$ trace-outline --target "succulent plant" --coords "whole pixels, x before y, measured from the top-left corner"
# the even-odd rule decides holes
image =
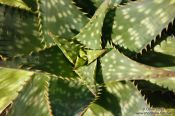
[[[5,116],[71,116],[75,115],[94,116],[139,116],[143,115],[152,116],[175,116],[175,36],[175,0],[46,0],[0,0],[0,115]]]

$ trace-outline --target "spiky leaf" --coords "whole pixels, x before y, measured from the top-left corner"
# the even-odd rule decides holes
[[[95,96],[89,91],[87,87],[83,85],[77,80],[63,80],[57,77],[51,79],[50,87],[49,96],[51,103],[52,108],[53,110],[53,114],[56,116],[58,115],[65,116],[80,115],[81,113],[90,103],[92,101],[95,99]]]
[[[166,39],[166,40],[161,42],[160,45],[155,46],[153,50],[147,53],[142,55],[142,56],[138,58],[138,61],[148,65],[164,68],[172,70],[175,70],[174,65],[175,67],[175,51],[174,53],[175,49],[174,45],[175,43],[175,38],[174,36],[170,36],[164,39]]]
[[[103,24],[103,23],[106,13],[108,10],[110,2],[110,0],[105,0],[97,10],[92,18],[89,22],[81,31],[78,35],[73,38],[73,39],[77,39],[79,41],[83,44],[86,45],[87,48],[96,49],[101,49],[101,32]]]
[[[25,16],[23,11],[19,11],[9,7],[0,6],[0,54],[5,56],[9,56],[12,57],[21,55],[26,54],[28,54],[33,51],[36,51],[43,47],[41,44],[41,40],[39,39],[38,38],[37,26],[36,21],[37,23],[35,15],[30,13],[25,12]]]
[[[116,45],[120,45],[125,48],[128,48],[130,51],[139,52],[149,44],[150,44],[152,40],[155,40],[157,35],[159,35],[164,28],[167,28],[169,23],[173,21],[175,12],[175,4],[174,0],[163,0],[159,1],[155,0],[140,0],[142,1],[130,2],[129,4],[117,8],[115,14],[116,14],[115,19],[113,26],[112,40]]]
[[[175,55],[175,51],[174,53],[175,49],[174,45],[175,43],[175,38],[172,36],[168,37],[165,42],[164,40],[160,45],[155,46],[154,51],[150,52],[148,53],[150,54],[146,54],[142,56],[139,60],[139,61],[147,63],[149,65],[150,65],[154,66],[159,67],[170,70],[175,71],[175,59],[174,61]],[[168,78],[164,77],[166,78],[156,79],[152,79],[150,80],[151,82],[168,89],[171,90],[175,91],[175,89],[174,85],[175,81],[173,77],[172,78]],[[157,60],[154,60],[155,59]]]
[[[158,79],[150,79],[149,81],[156,84],[165,88],[169,88],[167,89],[171,90],[175,92],[175,78],[174,77],[172,78],[166,78],[162,79],[164,78]]]
[[[31,12],[31,8],[29,8],[25,2],[22,1],[24,0],[1,0],[0,3],[0,4],[7,5],[9,6],[18,8],[26,10]]]
[[[95,102],[90,105],[89,106],[87,110],[84,115],[87,116],[91,115],[100,116],[127,116],[129,115],[134,116],[140,114],[138,113],[147,112],[143,109],[147,109],[149,108],[149,104],[148,106],[145,101],[142,97],[142,96],[137,90],[131,82],[113,82],[111,83],[106,83],[104,90],[103,90],[101,98]],[[150,116],[152,115],[147,115]]]
[[[32,79],[28,83],[19,94],[17,98],[12,105],[12,106],[8,114],[8,116],[20,116],[24,115],[29,116],[51,116],[51,113],[48,98],[48,87],[49,77],[43,74],[35,74]]]
[[[170,36],[168,37],[167,37],[165,41],[164,41],[159,45],[157,45],[154,49],[155,52],[164,53],[162,54],[170,55],[175,57],[175,46],[174,48],[175,41],[175,37],[174,36]]]
[[[21,90],[26,82],[27,81],[30,79],[33,74],[32,72],[28,72],[26,71],[13,69],[5,68],[0,67],[0,94],[1,92],[0,97],[0,115],[2,111],[10,104],[11,104],[14,99],[18,96],[18,92]]]
[[[118,51],[116,49],[112,49],[112,50],[105,55],[105,56],[100,59],[101,63],[101,68],[103,76],[105,81],[120,80],[124,80],[141,79],[156,78],[161,77],[168,76],[172,77],[175,73],[170,71],[162,70],[157,68],[151,67],[138,63],[133,60],[130,59],[123,55]]]
[[[96,84],[95,86],[96,81],[95,83],[96,71],[97,61],[95,61],[90,64],[86,66],[83,66],[75,70],[75,71],[85,82],[90,88],[88,89],[91,89],[95,94],[96,92]]]
[[[86,49],[86,45],[83,45],[79,43],[76,39],[69,40],[62,38],[57,37],[52,34],[50,34],[55,42],[62,51],[64,54],[69,60],[72,64],[75,64],[75,68],[79,68],[78,67],[83,65],[87,62],[89,64],[95,60],[107,51],[105,50],[96,50]]]
[[[64,38],[72,38],[75,34],[79,33],[80,29],[88,22],[88,18],[79,11],[77,7],[73,4],[72,0],[47,0],[49,1],[38,0],[41,2],[38,2],[38,8],[40,24],[40,32],[44,34],[45,36],[45,42],[53,43],[52,39],[48,36],[48,33],[51,32],[56,35],[60,36]]]
[[[80,57],[77,58],[75,66],[75,69],[80,68],[78,67],[83,66],[87,64],[87,65],[91,63],[97,59],[98,58],[102,56],[106,51],[105,49],[99,50],[94,50],[84,49],[79,51],[81,52],[79,53]]]
[[[107,50],[104,49],[100,50],[85,50],[87,55],[88,63],[89,64],[95,60],[99,57],[103,55],[106,51]]]
[[[53,37],[52,38],[58,46],[62,51],[64,54],[69,60],[72,64],[75,64],[76,61],[78,56],[79,56],[79,54],[80,50],[85,46],[81,44],[76,40],[70,40],[62,38],[57,37],[51,34],[49,34]]]
[[[66,58],[60,49],[56,46],[52,46],[52,47],[46,49],[38,52],[35,52],[30,55],[21,57],[17,57],[13,59],[7,60],[8,61],[4,62],[4,65],[8,66],[12,66],[18,68],[29,69],[27,68],[44,71],[49,73],[54,74],[59,76],[60,75],[67,78],[77,78],[77,76],[73,70],[73,66]]]

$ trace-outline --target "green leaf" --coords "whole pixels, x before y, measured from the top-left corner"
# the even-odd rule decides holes
[[[24,115],[29,116],[51,116],[51,113],[48,98],[48,87],[49,77],[43,74],[35,74],[32,79],[28,83],[19,94],[16,100],[14,100],[14,102],[8,114],[8,116],[20,116]]]
[[[52,34],[50,34],[50,35],[55,42],[62,51],[64,54],[72,64],[75,64],[76,61],[78,56],[79,56],[79,54],[80,50],[85,46],[81,44],[76,40],[70,40],[62,38],[57,37]]]
[[[172,70],[175,71],[175,64],[170,62],[172,66],[170,67],[166,67],[166,65],[167,64],[169,64],[168,61],[175,61],[174,59],[175,55],[175,46],[174,48],[175,41],[175,37],[171,36],[172,37],[168,37],[166,41],[164,41],[159,45],[161,46],[157,45],[154,49],[154,51],[158,52],[156,53],[161,53],[166,55],[168,57],[164,57],[164,58],[159,55],[159,59],[160,58],[164,61],[160,63],[163,64],[161,65],[165,64],[164,66],[165,66],[164,68],[167,68]],[[158,84],[156,85],[163,86],[165,88],[169,88],[167,89],[174,91],[175,93],[175,78],[164,78],[160,79],[152,79],[148,81],[151,81],[153,83]],[[157,63],[152,63],[155,64],[159,64]],[[158,61],[153,61],[156,62]],[[171,60],[168,60],[169,59]]]
[[[94,92],[92,93],[96,93],[96,87],[95,83],[96,83],[95,79],[96,75],[96,71],[97,61],[92,62],[91,64],[83,66],[75,70],[75,72],[81,77],[79,78],[83,78],[81,79],[86,83],[89,88],[90,89]]]
[[[172,22],[175,17],[174,15],[175,13],[175,4],[174,0],[163,0],[159,1],[155,0],[140,0],[142,1],[130,2],[129,4],[117,8],[115,13],[116,15],[114,21],[113,27],[112,40],[114,44],[119,45],[130,50],[139,53],[142,49],[146,48],[147,45],[151,43],[151,41],[156,39],[156,35],[157,37],[161,33],[163,29],[168,27],[168,24]]]
[[[54,34],[67,39],[71,38],[78,33],[79,33],[80,29],[88,22],[88,18],[80,11],[78,9],[73,3],[72,0],[47,0],[49,1],[38,0],[38,8],[40,24],[40,30],[44,35],[45,42],[48,43],[46,42],[53,44],[53,43],[52,39],[48,36],[48,33],[51,32]]]
[[[171,36],[167,38],[166,41],[161,42],[161,44],[156,46],[155,45],[154,52],[150,52],[147,54],[142,56],[139,60],[140,62],[144,61],[143,62],[149,65],[155,66],[157,67],[161,67],[161,68],[170,70],[175,71],[175,51],[174,53],[175,49],[174,45],[175,43],[175,37]],[[151,82],[168,89],[171,90],[175,91],[175,87],[174,85],[175,81],[173,77],[171,78],[166,78],[166,75],[164,78],[158,79],[149,79],[150,82],[151,80]]]
[[[144,109],[150,108],[149,107],[145,102],[145,101],[142,97],[142,96],[131,82],[114,82],[110,83],[106,83],[105,88],[104,87],[101,96],[98,100],[91,104],[89,106],[86,111],[85,110],[84,116],[88,116],[92,115],[99,116],[134,116],[139,114],[140,113],[144,112]],[[152,115],[148,115],[146,116],[150,116]]]
[[[37,51],[43,48],[43,44],[42,46],[41,41],[38,37],[37,26],[36,21],[37,23],[35,15],[30,13],[25,12],[25,15],[23,11],[16,10],[12,8],[8,7],[0,6],[0,47],[0,53],[1,55],[11,57],[18,56],[31,53],[33,51]]]
[[[77,39],[79,41],[83,44],[86,45],[87,48],[94,49],[101,49],[101,33],[104,19],[109,7],[109,1],[111,0],[105,0],[102,4],[97,10],[94,15],[89,22],[81,31],[78,35],[73,38],[73,39]]]
[[[103,55],[106,51],[105,49],[101,50],[85,50],[87,55],[88,63],[89,64],[95,60],[99,57]]]
[[[7,60],[8,61],[4,62],[4,65],[12,67],[12,66],[18,68],[28,69],[29,68],[35,70],[39,70],[53,74],[59,76],[59,75],[66,78],[77,78],[77,74],[73,71],[73,65],[69,62],[60,49],[56,46],[52,46],[52,47],[44,49],[44,50],[38,52],[34,52],[30,55],[21,57],[17,57],[13,59]]]
[[[95,96],[91,93],[87,87],[83,85],[77,80],[63,80],[59,78],[55,77],[56,78],[52,78],[50,82],[49,95],[53,112],[53,115],[58,116],[66,116],[81,115],[81,113],[90,103],[92,101],[95,99]]]
[[[72,64],[75,64],[75,68],[77,68],[84,65],[85,63],[86,65],[86,62],[89,64],[95,60],[103,54],[104,54],[106,50],[97,50],[85,49],[86,45],[83,45],[79,43],[76,39],[69,40],[62,38],[60,38],[56,36],[51,33],[50,35],[58,46],[62,51],[64,54]]]
[[[76,61],[74,69],[75,68],[76,69],[80,67],[81,66],[83,66],[87,64],[87,65],[91,63],[104,54],[106,51],[105,49],[99,50],[95,50],[83,49],[85,50],[80,50],[80,54],[79,52],[80,57],[78,57]]]
[[[153,78],[168,77],[173,77],[175,74],[175,72],[171,71],[168,71],[152,67],[148,66],[138,63],[133,60],[130,59],[122,54],[117,50],[115,49],[113,49],[105,55],[100,59],[101,63],[101,68],[103,77],[105,82],[116,80],[117,81],[121,80],[146,79]]]
[[[160,47],[158,44],[154,49],[154,51],[157,52],[168,55],[174,56],[175,58],[175,45],[174,47],[175,41],[175,37],[174,36],[171,36],[167,37],[167,39],[165,41],[161,42]]]
[[[22,0],[26,5],[27,3],[27,7],[28,6],[33,10],[31,11],[36,11],[37,9],[37,0]]]
[[[79,7],[80,10],[85,13],[86,16],[91,18],[95,12],[96,8],[93,4],[94,3],[90,0],[83,0],[85,1],[79,0],[74,0],[72,1],[76,3],[74,4],[78,7]]]
[[[74,69],[76,69],[87,64],[87,58],[86,57],[84,58],[78,56],[75,64]]]
[[[146,100],[151,106],[151,107],[156,108],[159,110],[162,110],[159,108],[165,109],[170,108],[174,108],[175,106],[174,93],[166,88],[164,88],[160,85],[150,82],[151,81],[137,80],[139,81],[135,81],[137,87],[139,91],[141,91],[142,94]]]
[[[156,84],[165,88],[167,88],[172,91],[175,92],[175,77],[171,77],[173,78],[168,78],[154,79],[150,79],[149,81]]]
[[[28,72],[26,71],[13,69],[5,68],[0,67],[0,94],[1,92],[0,97],[0,115],[4,109],[10,104],[11,104],[14,99],[18,96],[18,92],[22,89],[25,83],[30,79],[33,74],[33,72]]]
[[[12,7],[14,7],[26,10],[26,11],[30,11],[31,13],[31,8],[29,8],[27,4],[24,2],[22,1],[24,0],[1,0],[0,3],[1,4],[6,5]]]
[[[139,89],[137,90],[139,90],[144,93],[147,92],[147,93],[151,93],[160,92],[165,93],[169,91],[168,89],[163,87],[151,82],[148,80],[138,80],[134,81],[135,86]],[[152,80],[151,78],[150,80]],[[155,80],[157,80],[156,78]]]
[[[153,50],[154,51],[147,52],[149,53],[144,54],[140,57],[138,59],[139,62],[149,65],[157,67],[159,67],[170,70],[175,71],[175,51],[174,53],[175,49],[174,45],[175,43],[175,38],[174,36],[170,36],[164,39],[166,39],[166,40],[161,42],[160,45],[155,46]]]

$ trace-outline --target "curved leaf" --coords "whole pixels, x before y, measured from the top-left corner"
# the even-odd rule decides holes
[[[75,70],[76,73],[81,77],[83,81],[86,81],[84,82],[88,85],[89,89],[92,89],[93,93],[96,93],[96,87],[95,83],[96,83],[95,79],[96,75],[96,71],[97,61],[95,61],[90,64],[86,66],[83,66]]]
[[[32,77],[33,73],[34,72],[28,72],[26,71],[13,69],[5,68],[0,67],[0,94],[1,92],[0,97],[0,115],[4,109],[10,104],[11,104],[14,99],[18,96],[18,93],[23,87],[26,82],[27,81]]]
[[[79,56],[80,54],[79,58],[78,56],[75,64],[75,67],[74,68],[76,69],[82,66],[85,66],[87,64],[88,65],[94,61],[98,58],[102,56],[106,51],[105,49],[98,50],[94,50],[84,49],[85,50],[80,50]]]
[[[161,42],[160,47],[159,45],[155,46],[154,51],[157,52],[162,53],[168,55],[174,56],[175,58],[175,45],[174,47],[175,41],[175,37],[173,36],[169,36],[171,37],[167,37],[167,39],[165,41]]]
[[[87,55],[88,63],[89,64],[95,60],[99,57],[103,55],[106,51],[107,50],[104,49],[100,50],[85,50]]]
[[[155,46],[153,50],[154,51],[147,52],[149,53],[144,54],[140,57],[138,59],[139,62],[149,65],[157,67],[159,67],[171,70],[175,70],[175,51],[174,53],[175,49],[174,45],[175,43],[175,37],[171,36],[167,37],[165,41],[161,42],[160,45]]]
[[[76,6],[80,8],[80,10],[86,14],[86,17],[87,15],[90,19],[92,17],[95,12],[96,8],[93,4],[94,3],[90,0],[83,0],[85,1],[79,0],[72,0],[74,1]]]
[[[26,3],[25,5],[25,1],[24,3],[23,0],[1,0],[0,3],[0,4],[7,5],[11,7],[14,7],[26,10],[26,11],[30,11],[31,13],[31,8],[28,7]]]
[[[149,108],[149,105],[146,104],[144,98],[143,100],[142,96],[137,90],[131,82],[113,82],[111,83],[106,83],[105,88],[102,93],[102,97],[94,103],[90,104],[86,112],[85,110],[84,116],[94,115],[97,116],[133,116],[138,115],[147,111],[144,110]],[[148,116],[152,116],[151,113],[150,115],[146,115]]]
[[[172,59],[174,62],[174,58],[172,58],[173,57],[175,57],[175,45],[174,47],[175,41],[175,37],[170,37],[168,38],[167,39],[167,40],[161,43],[161,46],[156,46],[154,49],[154,51],[164,54],[172,56],[172,57],[171,56],[171,61]],[[151,79],[150,81],[153,83],[155,83],[159,85],[169,89],[169,90],[173,90],[175,93],[175,85],[174,87],[175,83],[175,78],[166,78],[162,79]],[[170,69],[174,71],[175,71],[175,63],[173,67],[173,62],[171,67],[167,67]],[[165,62],[162,62],[163,65],[165,63],[166,65],[167,61],[168,63],[167,58],[162,58],[160,59],[164,59]]]
[[[175,107],[174,92],[171,91],[166,88],[162,87],[159,83],[159,85],[151,82],[149,81],[144,81],[138,80],[140,81],[136,81],[136,85],[139,91],[141,91],[142,95],[143,95],[147,102],[148,103],[152,106],[150,107],[157,109],[157,111],[161,110],[162,109],[174,108]]]
[[[118,81],[121,80],[127,80],[140,79],[157,78],[164,77],[166,76],[173,77],[174,74],[175,76],[175,72],[171,71],[168,71],[152,67],[148,66],[135,62],[135,61],[128,58],[120,53],[115,49],[113,49],[105,55],[100,59],[101,63],[101,68],[105,83],[106,82],[114,80]]]
[[[52,46],[52,47],[44,49],[44,50],[38,52],[34,52],[30,55],[27,56],[17,57],[13,59],[10,59],[4,62],[3,61],[4,65],[12,67],[12,66],[18,68],[28,69],[39,70],[50,73],[51,74],[57,75],[57,76],[61,75],[62,77],[69,78],[77,78],[77,74],[73,71],[73,65],[69,62],[60,49],[56,46]]]
[[[62,51],[64,54],[72,64],[75,64],[75,68],[79,68],[78,67],[83,65],[87,62],[89,64],[95,60],[107,51],[103,49],[104,50],[96,50],[86,49],[86,45],[83,45],[79,43],[76,39],[69,40],[62,38],[57,37],[52,34],[50,34],[53,39],[58,46]]]
[[[48,36],[48,33],[51,32],[54,34],[67,39],[71,38],[80,31],[81,28],[88,22],[88,18],[79,11],[77,7],[73,4],[72,0],[49,0],[45,1],[41,0],[38,0],[38,8],[39,16],[40,30],[41,34],[44,34],[44,38],[46,43],[50,43],[53,44],[53,43],[52,39]]]
[[[72,64],[75,64],[76,61],[78,56],[79,56],[79,54],[80,50],[85,46],[81,44],[76,40],[70,40],[62,38],[57,37],[51,34],[52,39],[53,39],[58,46],[62,51],[64,54]]]
[[[165,88],[169,88],[168,89],[173,91],[174,93],[175,91],[175,78],[162,78],[160,79],[150,79],[149,81],[156,84]]]
[[[37,23],[36,18],[34,14],[32,14],[25,12],[19,11],[9,7],[0,6],[0,54],[4,56],[14,57],[15,56],[25,55],[31,53],[32,51],[36,51],[41,49],[44,46],[41,44],[41,40],[38,37],[37,26],[36,21]]]
[[[109,7],[110,1],[111,0],[105,0],[97,10],[94,15],[89,22],[81,31],[78,35],[73,38],[73,39],[77,39],[79,41],[84,45],[86,45],[87,48],[94,49],[101,49],[101,33],[104,19]]]
[[[144,55],[138,60],[142,62],[143,60],[146,64],[154,66],[159,67],[170,70],[175,71],[175,51],[174,53],[175,49],[174,45],[175,43],[175,38],[172,36],[168,37],[165,42],[164,40],[160,45],[155,46],[154,50],[153,52],[149,52],[149,54]],[[166,75],[164,78],[158,79],[149,79],[150,82],[151,80],[151,82],[168,89],[171,90],[175,91],[175,87],[174,85],[175,81],[173,77],[171,78],[166,78]]]
[[[95,99],[95,96],[89,91],[87,87],[83,85],[77,80],[63,80],[57,77],[51,79],[49,91],[49,99],[50,99],[53,112],[53,115],[57,116],[62,115],[60,116],[64,116],[81,115],[81,113],[90,103],[92,101]]]
[[[115,14],[116,14],[115,19],[113,26],[112,40],[114,44],[119,45],[130,50],[139,53],[142,49],[146,48],[147,45],[151,43],[151,41],[156,39],[156,36],[160,34],[164,28],[167,28],[169,23],[171,23],[175,17],[175,5],[174,0],[163,0],[159,1],[155,0],[140,0],[142,1],[130,2],[129,4],[117,8]]]
[[[21,0],[26,4],[28,4],[26,5],[32,9],[32,11],[36,11],[37,9],[37,0]]]
[[[31,80],[23,89],[20,93],[17,98],[12,105],[12,106],[7,116],[20,116],[24,115],[29,116],[51,116],[51,113],[48,98],[48,87],[49,77],[43,74],[35,74]]]
[[[156,92],[160,92],[165,93],[169,91],[168,89],[163,87],[151,82],[148,80],[137,80],[135,81],[134,82],[135,86],[137,87],[139,91],[144,92],[152,93]],[[169,79],[168,77],[167,79]],[[150,80],[152,80],[151,78]],[[156,78],[155,80],[157,80]]]

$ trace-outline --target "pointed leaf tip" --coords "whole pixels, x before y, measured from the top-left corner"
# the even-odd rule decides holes
[[[101,5],[96,11],[94,15],[89,22],[81,31],[78,35],[73,38],[73,39],[77,39],[79,41],[88,48],[93,49],[99,49],[103,48],[101,46],[102,41],[101,43],[101,33],[104,19],[108,10],[109,6],[108,1],[103,1],[105,2],[101,4]]]

